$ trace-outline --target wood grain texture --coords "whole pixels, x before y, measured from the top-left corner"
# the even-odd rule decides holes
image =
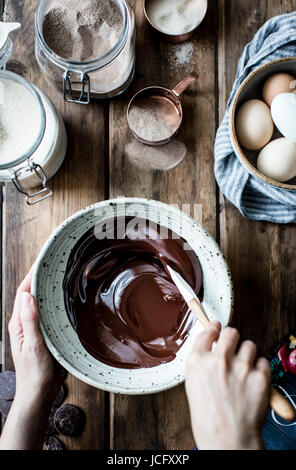
[[[95,103],[87,107],[73,104],[65,104],[61,96],[49,85],[41,75],[34,54],[34,15],[38,0],[21,2],[17,0],[7,0],[5,6],[5,21],[21,21],[22,29],[15,37],[13,54],[7,68],[24,76],[46,92],[63,116],[67,129],[69,145],[65,161],[60,171],[49,183],[55,192],[54,197],[32,207],[27,206],[23,197],[10,184],[5,188],[3,208],[4,219],[3,234],[3,310],[6,314],[4,333],[5,337],[5,369],[13,368],[6,326],[11,315],[16,289],[36,258],[43,244],[52,231],[66,218],[87,205],[104,199],[105,189],[104,141],[105,137],[105,110],[103,104]],[[69,390],[68,401],[81,407],[86,412],[87,418],[86,428],[81,438],[71,439],[63,439],[69,449],[99,449],[104,447],[104,393],[81,382],[69,375],[67,382]]]
[[[235,310],[232,324],[238,328],[243,338],[249,338],[256,342],[262,354],[269,354],[273,346],[296,325],[295,311],[296,305],[295,289],[296,273],[296,266],[293,260],[296,247],[296,230],[295,225],[282,226],[264,222],[257,222],[244,219],[239,213],[228,201],[221,197],[221,205],[222,211],[220,215],[221,229],[221,245],[228,261],[233,277],[235,293]],[[237,0],[223,0],[218,2],[220,10],[219,47],[219,62],[220,120],[222,119],[227,99],[229,95],[236,72],[237,62],[245,46],[252,38],[260,26],[271,17],[284,13],[290,12],[296,9],[296,0],[281,0],[239,1],[239,9]]]
[[[177,58],[184,45],[177,46],[161,41],[153,33],[145,21],[141,5],[142,2],[134,1],[137,23],[137,64],[135,80],[130,90],[125,96],[110,103],[110,196],[115,197],[122,195],[151,198],[174,204],[200,204],[202,208],[202,218],[204,226],[216,237],[216,187],[213,172],[213,159],[212,146],[215,134],[216,86],[216,46],[217,12],[214,1],[209,2],[209,12],[197,35],[189,42],[193,50],[192,56],[181,66]],[[132,139],[126,120],[126,107],[131,96],[142,87],[152,85],[159,85],[171,88],[193,70],[197,70],[200,76],[197,84],[188,89],[181,98],[184,109],[184,120],[178,140],[182,141],[187,147],[186,159],[176,168],[168,172],[138,170],[127,157],[124,144]],[[114,396],[114,404],[111,442],[114,449],[192,449],[194,445],[190,427],[190,421],[184,387],[180,387],[160,394],[140,397]]]

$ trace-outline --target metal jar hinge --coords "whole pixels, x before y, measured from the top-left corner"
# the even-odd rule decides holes
[[[29,195],[28,191],[24,187],[20,180],[18,178],[19,175],[21,170],[13,171],[13,178],[12,180],[17,190],[26,196],[26,203],[29,205],[33,205],[42,201],[53,195],[53,190],[47,187],[47,177],[42,167],[39,165],[32,162],[28,161],[28,165],[27,169],[29,169],[31,173],[33,171],[40,181],[40,182],[43,187],[44,188]]]
[[[63,78],[63,96],[65,101],[70,103],[89,104],[90,102],[90,79],[88,73],[81,73],[79,79],[81,83],[81,90],[79,98],[75,99],[73,96],[73,93],[71,81],[72,71],[65,71]]]

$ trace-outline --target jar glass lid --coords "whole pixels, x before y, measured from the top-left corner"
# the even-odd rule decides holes
[[[46,120],[45,110],[41,99],[34,86],[22,77],[12,72],[1,70],[0,73],[0,170],[13,168],[30,158],[40,144],[45,132]]]

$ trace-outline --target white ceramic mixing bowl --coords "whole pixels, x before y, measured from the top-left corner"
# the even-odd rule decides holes
[[[196,336],[203,328],[197,321],[173,361],[153,368],[127,369],[110,367],[91,356],[83,347],[66,314],[62,284],[70,252],[81,236],[94,225],[115,216],[136,216],[148,219],[172,230],[185,239],[198,256],[202,267],[204,286],[204,305],[210,319],[218,319],[224,327],[230,320],[232,309],[232,284],[229,269],[220,249],[211,236],[197,223],[190,217],[176,208],[157,201],[135,198],[122,198],[114,200],[104,201],[93,205],[75,214],[58,227],[43,246],[35,265],[32,282],[32,293],[36,298],[40,314],[40,327],[49,349],[60,364],[81,380],[93,386],[110,392],[128,394],[144,394],[162,391],[175,386],[185,380],[185,364]]]

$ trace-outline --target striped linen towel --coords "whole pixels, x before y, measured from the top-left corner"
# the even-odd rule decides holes
[[[231,103],[238,88],[245,78],[258,67],[273,60],[285,57],[296,56],[296,10],[294,12],[272,18],[263,25],[256,34],[251,42],[246,46],[238,64],[238,68],[236,77],[223,120],[217,132],[214,151],[215,161],[215,176],[219,186],[224,194],[239,210],[244,217],[257,220],[263,220],[278,223],[287,223],[296,222],[296,191],[283,190],[269,185],[250,174],[246,168],[241,164],[233,150],[229,132],[229,117]]]

